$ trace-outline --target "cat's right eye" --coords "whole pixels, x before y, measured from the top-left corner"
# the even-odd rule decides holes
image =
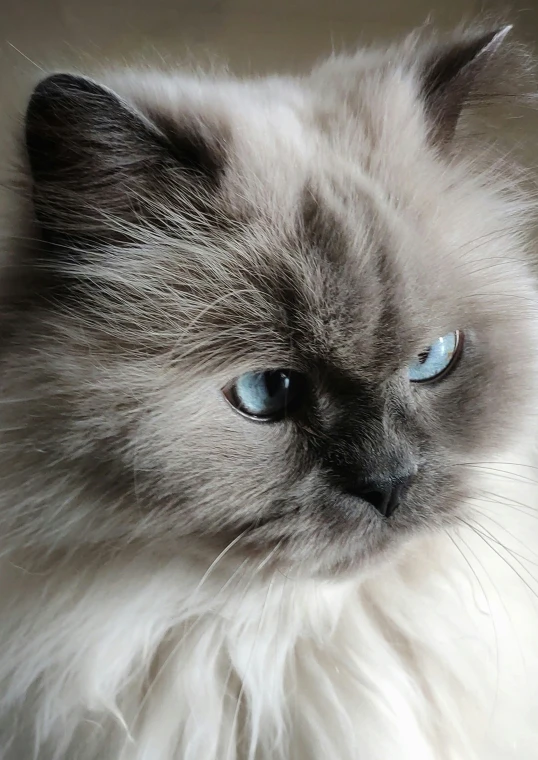
[[[263,422],[274,422],[280,420],[297,409],[304,397],[306,382],[304,376],[294,371],[286,369],[278,369],[265,371],[244,373],[223,388],[223,394],[226,399],[236,411],[253,420]]]

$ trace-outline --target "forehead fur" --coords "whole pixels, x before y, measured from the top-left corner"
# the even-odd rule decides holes
[[[490,150],[457,133],[448,140],[442,125],[480,93],[481,100],[502,90],[498,60],[506,29],[477,37],[462,35],[443,43],[412,38],[391,49],[329,59],[306,77],[241,80],[225,77],[125,72],[108,77],[109,93],[94,83],[63,81],[46,96],[44,109],[49,121],[44,144],[41,105],[29,109],[30,156],[34,156],[37,208],[62,243],[88,228],[81,257],[59,258],[58,268],[74,276],[95,309],[109,316],[98,328],[110,332],[116,351],[119,336],[129,350],[143,342],[152,353],[173,349],[199,369],[233,364],[287,366],[319,356],[351,366],[360,355],[366,366],[382,347],[400,365],[438,336],[455,329],[516,317],[514,305],[528,283],[520,237],[526,210],[517,181]],[[68,175],[43,158],[51,130],[65,132],[54,137],[60,168],[67,163]],[[86,157],[87,178],[74,158],[81,150]],[[58,110],[47,109],[51,99],[67,110],[59,121]],[[483,278],[484,256],[496,263]],[[52,183],[39,178],[44,173],[56,173]],[[468,83],[470,65],[475,91]]]
[[[335,348],[364,356],[377,348],[373,337],[401,347],[402,359],[440,334],[481,319],[493,322],[501,312],[508,319],[525,274],[523,265],[501,259],[518,241],[517,217],[525,215],[517,184],[486,148],[463,143],[446,152],[430,139],[430,127],[421,91],[420,71],[409,50],[401,47],[397,55],[373,52],[332,59],[303,79],[279,78],[246,81],[132,73],[111,79],[112,87],[165,129],[191,129],[216,136],[224,169],[218,196],[224,218],[237,221],[230,234],[210,232],[199,271],[210,305],[210,324],[229,323],[233,312],[240,325],[242,356],[248,343],[275,363],[291,362],[289,339],[290,322],[298,328],[302,344],[326,353]],[[156,198],[170,218],[186,228],[182,209]],[[484,257],[498,261],[486,283],[480,275]],[[176,252],[173,265],[181,272],[185,262]]]

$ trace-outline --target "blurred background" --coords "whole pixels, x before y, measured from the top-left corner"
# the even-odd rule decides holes
[[[497,1],[453,0],[0,0],[0,63],[2,70],[0,81],[0,98],[17,98],[14,80],[33,66],[24,56],[45,68],[67,65],[85,69],[117,60],[129,61],[142,59],[163,65],[200,60],[204,63],[228,63],[232,70],[240,72],[262,72],[268,70],[299,70],[332,49],[350,48],[362,42],[399,35],[430,18],[442,27],[499,7]],[[538,0],[519,0],[509,13],[525,36],[538,39]]]
[[[0,0],[0,125],[0,151],[5,155],[6,141],[19,131],[21,115],[32,83],[39,75],[39,69],[49,70],[64,67],[90,73],[93,69],[119,62],[144,62],[169,67],[198,62],[205,66],[226,65],[236,73],[262,73],[268,71],[300,71],[325,54],[400,35],[430,19],[443,28],[484,12],[506,11],[506,4],[499,6],[496,0],[310,0]],[[531,41],[538,40],[538,0],[514,0],[508,16],[515,22],[521,36]]]

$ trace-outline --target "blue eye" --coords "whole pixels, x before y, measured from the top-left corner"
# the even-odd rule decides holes
[[[256,420],[270,422],[280,419],[293,411],[304,397],[305,383],[304,377],[300,374],[290,370],[279,369],[266,371],[245,373],[224,388],[223,393],[228,402],[238,411],[244,415]]]
[[[442,379],[455,367],[461,355],[463,344],[463,332],[455,331],[440,338],[430,346],[408,365],[408,374],[410,382],[419,383],[424,383]]]

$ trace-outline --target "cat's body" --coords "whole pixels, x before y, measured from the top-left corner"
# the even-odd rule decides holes
[[[141,558],[98,568],[71,594],[65,573],[45,596],[38,578],[17,578],[12,591],[43,611],[32,616],[34,629],[10,648],[8,666],[16,663],[20,691],[38,670],[48,670],[47,691],[17,711],[18,721],[7,716],[6,736],[16,731],[18,737],[6,758],[32,757],[32,729],[46,732],[52,717],[66,714],[66,721],[41,748],[39,758],[192,758],[249,757],[249,741],[257,739],[259,758],[383,758],[534,758],[538,738],[535,720],[536,681],[535,626],[529,592],[495,555],[463,532],[459,545],[475,568],[484,591],[450,541],[430,540],[418,543],[413,557],[364,585],[295,583],[280,577],[227,602],[219,584],[210,581],[194,601],[182,586],[193,567]],[[251,728],[237,702],[240,692],[253,711]]]
[[[57,75],[38,85],[28,108],[26,134],[33,190],[35,229],[4,310],[0,424],[0,643],[0,760],[218,760],[532,760],[537,752],[538,619],[532,578],[538,539],[534,474],[538,352],[537,289],[523,233],[529,204],[512,170],[477,143],[455,132],[461,109],[474,95],[495,97],[506,29],[443,43],[414,44],[327,62],[307,78],[244,82],[137,74],[108,77],[109,89],[77,76]],[[286,383],[290,406],[254,414],[253,377]],[[447,364],[428,378],[423,372],[446,351]]]
[[[517,563],[512,571],[470,531],[462,530],[456,541],[467,561],[446,537],[418,541],[409,557],[365,583],[308,583],[278,576],[262,586],[246,578],[235,596],[222,591],[223,581],[208,580],[203,591],[192,594],[203,576],[193,562],[160,562],[156,557],[132,557],[94,568],[84,566],[85,577],[73,590],[71,580],[80,567],[64,568],[44,593],[42,579],[7,568],[9,597],[20,633],[6,652],[3,670],[15,671],[17,696],[26,696],[4,720],[3,737],[16,736],[3,758],[14,760],[33,757],[34,730],[44,738],[61,715],[36,757],[102,760],[259,758],[295,760],[420,758],[425,760],[534,759],[538,738],[536,720],[536,609],[532,593],[514,573],[525,573]],[[538,539],[534,520],[526,519],[520,540],[503,538],[516,551]],[[45,672],[45,688],[37,698],[26,695],[30,680]],[[486,501],[493,519],[498,522],[503,506]],[[252,725],[238,706],[239,697],[250,705]],[[519,486],[516,497],[529,501],[529,489]],[[490,484],[499,491],[498,476]]]

